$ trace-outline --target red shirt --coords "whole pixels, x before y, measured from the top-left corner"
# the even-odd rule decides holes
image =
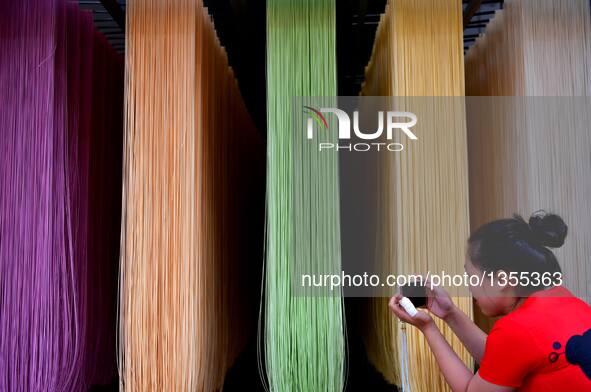
[[[484,380],[496,385],[516,388],[520,391],[567,391],[571,392],[582,391],[591,391],[591,372],[589,360],[591,351],[591,307],[583,301],[575,297],[566,289],[561,286],[535,293],[529,297],[514,311],[496,322],[487,338],[484,355],[480,365],[479,374]]]

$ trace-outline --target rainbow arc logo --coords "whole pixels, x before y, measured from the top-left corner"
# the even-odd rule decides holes
[[[306,114],[309,114],[314,119],[318,125],[320,127],[324,126],[325,129],[328,129],[328,124],[325,118],[320,111],[317,110],[309,106],[304,106],[304,110],[302,111]]]

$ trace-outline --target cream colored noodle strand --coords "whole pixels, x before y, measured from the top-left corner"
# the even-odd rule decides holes
[[[484,102],[472,97],[468,110],[471,214],[471,226],[475,228],[490,220],[509,216],[516,212],[526,217],[538,209],[544,209],[560,214],[569,225],[569,236],[564,246],[556,251],[564,273],[566,285],[577,295],[589,300],[591,293],[588,283],[591,279],[591,270],[587,261],[591,255],[591,242],[587,239],[591,228],[591,211],[588,198],[591,193],[591,162],[588,155],[591,150],[591,135],[588,130],[589,120],[589,97],[591,90],[591,22],[589,2],[585,0],[506,0],[504,10],[497,12],[484,33],[466,55],[466,78],[467,96],[500,96]],[[479,324],[486,329],[490,328],[492,321],[480,316]],[[528,97],[527,101],[523,98],[499,98],[503,96]]]

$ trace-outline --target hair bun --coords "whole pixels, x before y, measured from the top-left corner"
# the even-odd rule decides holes
[[[529,220],[529,225],[533,235],[538,242],[546,247],[555,248],[561,247],[564,243],[568,230],[567,226],[561,217],[555,214],[549,214],[544,211],[539,211],[532,214]]]

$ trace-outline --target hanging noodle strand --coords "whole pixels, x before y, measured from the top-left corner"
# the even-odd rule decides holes
[[[378,228],[377,257],[388,271],[398,274],[412,274],[432,272],[463,273],[465,242],[469,233],[467,148],[465,114],[463,104],[457,97],[464,95],[463,42],[462,3],[455,0],[390,0],[378,26],[371,58],[366,70],[366,77],[361,94],[367,96],[391,96],[397,111],[408,104],[413,112],[417,110],[421,131],[417,141],[406,144],[404,151],[380,156],[379,209],[383,218]],[[369,300],[367,325],[363,336],[370,360],[389,382],[407,386],[412,391],[442,391],[449,390],[423,337],[415,328],[406,327],[407,342],[401,343],[399,324],[389,312],[386,297]],[[470,355],[446,325],[439,323],[443,333],[463,361],[471,366]],[[458,306],[470,315],[472,302],[468,295],[454,297]],[[410,369],[407,377],[400,371],[401,367]],[[405,350],[409,358],[401,357]]]
[[[293,97],[332,97],[336,96],[335,0],[268,0],[267,5],[267,115],[268,119],[266,257],[263,315],[264,363],[269,386],[272,391],[342,391],[344,386],[345,360],[345,331],[342,299],[338,290],[331,296],[300,295],[294,292],[293,284],[297,268],[331,271],[340,270],[340,235],[338,187],[338,162],[335,155],[319,155],[308,141],[298,138],[302,131],[293,124],[300,119],[291,117]]]
[[[261,143],[239,94],[238,86],[216,34],[210,17],[200,0],[134,0],[127,3],[124,156],[120,287],[119,354],[120,389],[132,391],[213,391],[222,389],[225,373],[242,347],[250,326],[246,312],[249,297],[243,275],[250,254],[244,251],[245,239],[253,229],[246,202],[256,193],[255,177],[261,172]]]
[[[544,209],[561,215],[569,226],[569,236],[564,246],[555,251],[564,273],[565,285],[578,296],[591,300],[591,269],[587,261],[591,255],[591,242],[587,239],[591,228],[591,214],[588,198],[591,193],[591,162],[588,157],[591,146],[591,134],[588,129],[589,119],[589,96],[591,92],[591,9],[587,0],[511,0],[504,3],[504,9],[496,13],[483,35],[478,38],[466,57],[466,83],[467,95],[478,96],[468,99],[468,113],[471,223],[473,230],[491,220],[505,218],[517,212],[527,218],[532,212]],[[491,328],[493,320],[477,313],[479,325],[487,330]]]

